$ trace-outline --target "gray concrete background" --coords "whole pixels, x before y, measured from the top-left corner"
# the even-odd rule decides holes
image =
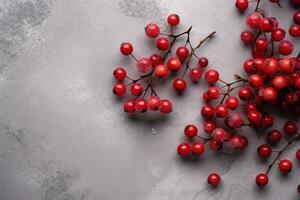
[[[251,138],[249,148],[243,154],[235,155],[228,153],[215,154],[208,151],[201,159],[190,161],[180,159],[176,154],[177,143],[184,140],[182,132],[184,125],[191,122],[200,124],[199,110],[201,103],[200,94],[206,87],[204,83],[196,85],[191,84],[184,96],[180,97],[174,94],[170,81],[158,91],[170,97],[174,102],[175,111],[168,117],[153,116],[129,118],[122,112],[122,105],[111,93],[113,81],[111,74],[114,67],[118,65],[126,65],[129,69],[134,63],[119,55],[119,44],[123,41],[133,41],[137,56],[148,55],[153,45],[144,37],[143,28],[148,22],[154,21],[164,25],[166,13],[175,12],[181,16],[183,30],[193,24],[193,38],[197,41],[213,30],[217,31],[216,37],[205,45],[200,54],[209,57],[210,66],[219,69],[224,79],[231,80],[231,74],[242,73],[241,64],[249,55],[249,51],[239,41],[240,32],[245,26],[243,22],[245,17],[240,15],[234,7],[234,0],[171,0],[167,1],[149,0],[0,0],[0,7],[0,181],[0,200],[7,200],[180,200],[185,199],[206,200],[300,199],[295,190],[300,181],[299,164],[295,163],[295,170],[286,177],[281,176],[276,169],[272,170],[270,178],[271,184],[262,191],[254,185],[254,178],[257,173],[265,169],[266,165],[257,159],[255,149],[263,140],[257,139],[253,130],[247,129],[241,130]],[[278,15],[285,28],[291,23],[291,12],[284,2],[285,10],[270,5],[266,8],[267,13]],[[215,170],[222,174],[223,182],[217,190],[211,190],[206,184],[207,174]],[[293,159],[297,144],[283,156]],[[276,120],[277,128],[281,127],[282,118]],[[299,52],[299,41],[295,47]]]

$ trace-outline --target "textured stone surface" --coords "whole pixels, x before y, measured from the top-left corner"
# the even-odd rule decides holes
[[[249,56],[248,49],[244,48],[238,39],[241,30],[245,27],[243,23],[244,17],[237,13],[233,5],[233,1],[223,0],[172,0],[168,1],[150,0],[16,0],[1,0],[0,5],[0,177],[0,200],[122,200],[203,199],[233,200],[270,199],[297,199],[296,186],[300,182],[299,165],[295,165],[295,170],[287,177],[280,176],[275,168],[271,173],[271,184],[264,190],[258,189],[253,183],[254,175],[267,167],[256,158],[255,147],[264,140],[257,139],[254,132],[248,129],[244,129],[245,134],[251,137],[249,149],[240,155],[208,153],[199,160],[190,161],[179,158],[175,152],[178,143],[184,139],[181,132],[186,123],[200,123],[198,109],[201,105],[200,96],[203,83],[191,86],[184,96],[180,97],[174,94],[170,83],[159,89],[174,100],[175,111],[168,117],[151,116],[134,118],[128,117],[123,113],[121,103],[110,93],[113,82],[111,75],[114,66],[123,64],[130,68],[134,63],[120,56],[118,50],[121,41],[132,41],[135,46],[137,56],[149,55],[149,41],[144,37],[143,28],[148,21],[156,21],[163,25],[166,13],[175,12],[181,15],[183,26],[194,25],[193,36],[197,41],[213,30],[217,30],[217,36],[201,49],[201,53],[210,59],[211,66],[219,69],[226,80],[230,80],[233,73],[242,73],[241,66],[243,60]],[[221,172],[224,182],[218,189],[212,191],[206,184],[207,174],[213,171]],[[269,6],[266,12],[277,13],[285,27],[291,23],[291,13],[284,3],[285,9]],[[294,146],[285,156],[293,159]],[[283,117],[276,122],[280,129]],[[299,41],[295,48],[299,51]]]

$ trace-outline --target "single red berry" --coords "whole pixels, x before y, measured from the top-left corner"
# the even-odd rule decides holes
[[[212,173],[208,176],[207,180],[208,184],[209,184],[214,187],[215,187],[220,183],[221,179],[220,175],[216,173]]]
[[[268,33],[273,31],[274,27],[273,20],[269,18],[263,18],[261,22],[260,27],[263,32],[267,32]]]
[[[148,107],[147,103],[148,103],[146,99],[142,98],[140,98],[136,100],[135,103],[136,110],[142,112],[146,112]]]
[[[300,11],[299,10],[295,12],[293,16],[294,22],[299,25],[300,25]],[[300,2],[300,1],[299,0],[299,2]]]
[[[177,147],[177,151],[179,155],[184,156],[188,156],[190,154],[191,148],[189,144],[187,143],[182,143]]]
[[[181,78],[177,78],[175,81],[174,79],[173,86],[177,92],[181,93],[186,89],[187,85],[186,81],[185,80]]]
[[[295,61],[293,59],[289,58],[285,58],[281,59],[279,63],[280,67],[280,68],[283,72],[288,73],[292,71],[293,71],[293,70],[295,67]]]
[[[258,38],[255,43],[255,48],[258,50],[266,50],[268,46],[268,40],[264,38]]]
[[[263,17],[261,14],[257,12],[254,12],[249,15],[248,16],[246,20],[247,25],[251,27],[252,28],[257,29],[255,28],[260,28],[260,24],[261,24]]]
[[[275,76],[272,81],[272,84],[274,88],[278,90],[278,89],[282,89],[286,87],[287,85],[287,80],[285,76],[279,75],[277,76]]]
[[[190,77],[193,82],[198,82],[202,76],[202,72],[197,66],[196,68],[192,68],[190,71]]]
[[[125,102],[124,103],[123,107],[124,105],[124,112],[129,113],[134,113],[136,110],[135,106],[135,102],[132,100],[128,100]]]
[[[190,138],[192,138],[196,136],[198,132],[198,127],[197,129],[196,125],[192,124],[190,124],[186,126],[184,130],[185,135]]]
[[[243,67],[244,71],[247,73],[251,74],[257,71],[256,66],[255,68],[254,60],[252,59],[248,59],[244,62]]]
[[[218,151],[222,148],[223,144],[222,142],[218,142],[214,140],[211,140],[209,143],[210,149],[213,151]]]
[[[168,76],[169,74],[169,68],[168,70],[167,66],[160,64],[161,65],[157,65],[155,68],[154,72],[156,77],[160,78],[164,78]]]
[[[172,110],[172,106],[173,108],[172,103],[172,102],[166,99],[163,99],[161,102],[160,112],[165,113],[170,113]]]
[[[295,92],[289,92],[291,93],[287,93],[285,96],[285,103],[286,101],[287,105],[291,105],[292,106],[296,104],[299,100],[300,96],[297,96],[299,95]]]
[[[179,59],[184,60],[187,58],[188,58],[189,54],[189,51],[187,47],[183,46],[179,47],[178,47],[176,51],[176,54]]]
[[[251,44],[252,43],[254,38],[254,34],[250,31],[248,30],[246,30],[242,32],[240,36],[242,41],[247,45]]]
[[[199,57],[198,65],[199,67],[204,68],[208,66],[208,59],[205,57],[201,57],[200,59]]]
[[[246,137],[244,136],[239,135],[235,135],[231,137],[229,141],[230,146],[233,148],[245,149],[248,145],[248,141]]]
[[[287,134],[292,135],[296,134],[298,130],[296,123],[292,121],[287,121],[284,125],[284,130]]]
[[[283,173],[287,173],[291,171],[292,169],[292,162],[290,160],[284,159],[286,160],[281,160],[278,165],[279,170]]]
[[[145,73],[149,72],[152,68],[152,65],[150,59],[146,58],[142,58],[138,60],[137,63],[137,70],[141,73]]]
[[[244,123],[244,121],[243,117],[240,113],[236,112],[232,113],[227,117],[229,118],[226,118],[226,121],[229,127],[233,128],[237,128],[241,127]]]
[[[127,42],[125,42],[120,45],[120,50],[122,54],[126,56],[131,55],[133,51],[133,47],[131,43]]]
[[[131,94],[134,96],[140,96],[143,92],[143,88],[142,84],[138,83],[133,83],[130,88]]]
[[[221,118],[225,118],[228,114],[229,113],[228,109],[225,105],[221,104],[219,105],[215,108],[216,115]]]
[[[256,177],[256,184],[259,186],[264,186],[268,184],[269,180],[268,176],[266,174],[260,173],[262,174],[258,174]]]
[[[294,49],[293,45],[290,41],[286,40],[284,40],[280,42],[278,46],[278,53],[282,55],[288,55],[292,53]]]
[[[300,160],[300,150],[299,148],[296,152],[296,157],[299,162]]]
[[[253,95],[253,93],[251,89],[249,87],[245,86],[241,88],[239,92],[239,98],[244,101],[247,101],[251,99]]]
[[[203,124],[203,130],[207,133],[212,133],[212,132],[216,127],[216,123],[213,121],[205,121]]]
[[[214,129],[211,135],[214,141],[219,142],[227,141],[230,137],[230,134],[228,132],[221,128],[218,128]]]
[[[271,36],[273,41],[282,41],[285,37],[286,33],[284,32],[286,31],[280,28],[277,28],[273,30],[271,34]]]
[[[239,100],[235,97],[233,96],[231,96],[227,98],[225,104],[226,102],[226,106],[231,109],[235,109],[238,108],[239,104]]]
[[[156,111],[160,108],[161,104],[162,103],[160,98],[156,96],[151,96],[148,101],[147,106],[148,104],[148,109],[151,110]]]
[[[170,45],[169,41],[166,37],[162,37],[158,39],[157,42],[157,48],[160,50],[167,50],[168,49]]]
[[[177,71],[181,68],[181,62],[178,58],[174,57],[172,57],[168,60],[167,64],[167,68],[168,66],[169,70],[176,72]]]
[[[270,145],[266,144],[264,144],[260,145],[257,149],[257,151],[260,157],[264,158],[268,158],[271,154],[272,153],[272,149]]]
[[[163,57],[157,54],[152,54],[149,59],[150,59],[152,66],[154,67],[158,65],[163,64]]]
[[[247,114],[249,121],[253,123],[255,125],[257,125],[261,123],[261,113],[255,110],[252,110],[247,113]]]
[[[250,112],[251,111],[256,111],[256,105],[252,103],[248,103],[245,105],[245,109],[246,113]]]
[[[220,95],[220,91],[218,87],[211,87],[206,91],[208,92],[206,92],[209,97],[210,100],[219,98],[221,94]]]
[[[125,69],[121,67],[119,67],[115,69],[113,73],[114,76],[116,80],[121,81],[123,81],[125,79],[127,74]]]
[[[201,111],[202,116],[208,119],[212,118],[213,116],[214,118],[214,107],[212,105],[208,104],[204,105],[203,104]]]
[[[238,10],[242,12],[246,10],[247,9],[249,4],[248,0],[236,0],[235,5]]]
[[[263,97],[264,101],[269,101],[274,102],[277,98],[277,91],[272,87],[267,87],[263,89]]]
[[[205,145],[202,143],[198,142],[194,142],[191,147],[191,152],[195,155],[199,156],[203,154],[205,151]]]
[[[290,36],[295,37],[300,37],[300,25],[296,24],[292,25],[289,29],[289,32]]]
[[[252,74],[248,79],[249,84],[253,87],[255,88],[259,88],[263,85],[263,81],[264,81],[262,76],[259,74]]]
[[[147,37],[152,38],[156,38],[160,33],[160,29],[158,25],[154,23],[151,23],[147,25],[145,29],[145,33]]]
[[[263,58],[255,58],[254,60],[253,58],[253,64],[256,72],[257,71],[261,71],[263,68],[265,59]]]
[[[267,140],[269,143],[274,145],[275,144],[276,144],[281,140],[282,136],[282,135],[279,130],[274,129],[270,131],[269,131],[267,135]]]
[[[279,64],[277,60],[277,59],[271,57],[271,58],[264,59],[266,60],[264,61],[262,70],[264,74],[268,75],[272,75],[276,73],[279,69]]]
[[[113,88],[113,93],[117,96],[121,96],[125,95],[126,91],[126,85],[123,83],[116,83]]]
[[[267,114],[263,116],[262,117],[262,125],[265,127],[269,127],[273,125],[273,117],[271,115]]]
[[[204,92],[203,94],[203,98],[205,102],[209,102],[211,99],[207,92]]]
[[[214,70],[215,69],[211,69],[209,70],[205,73],[205,77],[206,81],[210,84],[212,84],[218,81],[219,77],[219,75],[218,71]]]
[[[167,17],[167,21],[170,26],[177,26],[180,22],[180,17],[176,14],[171,14]]]

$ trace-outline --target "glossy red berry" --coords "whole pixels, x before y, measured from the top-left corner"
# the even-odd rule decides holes
[[[164,78],[168,76],[169,74],[169,70],[167,66],[160,64],[161,65],[157,65],[155,68],[154,72],[156,77],[160,78]]]
[[[216,127],[216,123],[213,121],[205,121],[203,124],[203,130],[207,133],[212,133],[212,132]]]
[[[117,96],[121,96],[125,95],[126,91],[126,85],[123,83],[116,83],[113,88],[113,93]]]
[[[214,70],[215,69],[211,69],[209,70],[205,73],[205,77],[206,81],[210,84],[212,84],[218,81],[219,77],[219,75],[218,71]]]
[[[279,75],[277,76],[275,76],[272,81],[272,84],[274,88],[278,90],[278,89],[282,89],[286,87],[287,85],[287,80],[285,76]]]
[[[190,138],[192,138],[196,136],[198,132],[198,127],[197,129],[196,125],[192,124],[190,124],[186,126],[184,130],[185,135]]]
[[[137,111],[143,112],[147,111],[148,106],[147,103],[148,103],[146,99],[142,98],[140,98],[135,101],[135,106]]]
[[[202,116],[208,119],[214,117],[214,111],[215,113],[214,108],[212,105],[208,104],[204,105],[203,104],[201,111]]]
[[[267,114],[263,116],[262,117],[262,125],[265,127],[269,127],[273,125],[273,117],[271,115]]]
[[[152,54],[149,59],[150,59],[152,66],[154,67],[158,65],[163,64],[163,57],[157,54]]]
[[[261,21],[260,27],[263,32],[267,32],[268,33],[273,31],[274,27],[273,20],[269,18],[263,18]]]
[[[248,145],[248,141],[246,137],[244,136],[239,135],[235,135],[231,137],[229,141],[230,146],[233,148],[245,149]]]
[[[236,0],[235,5],[238,10],[242,12],[246,10],[247,9],[249,4],[248,0]]]
[[[242,41],[247,45],[251,44],[252,43],[254,38],[254,34],[250,31],[248,30],[246,30],[242,32],[240,36]]]
[[[190,154],[191,148],[189,144],[187,143],[182,143],[177,147],[177,151],[179,155],[184,156],[188,156]]]
[[[297,124],[295,122],[291,121],[287,121],[284,125],[284,127],[283,127],[285,132],[290,135],[293,135],[297,133],[298,129]]]
[[[131,43],[127,42],[125,42],[120,45],[120,50],[122,54],[126,56],[131,55],[133,51],[133,47]]]
[[[255,28],[260,28],[260,24],[261,24],[263,18],[261,14],[257,12],[254,12],[249,15],[248,16],[246,20],[247,25],[251,27],[252,28],[257,29]]]
[[[227,107],[231,109],[235,109],[238,108],[239,104],[239,100],[235,97],[233,96],[231,96],[227,98],[225,103]]]
[[[300,150],[299,148],[296,152],[296,158],[299,162],[300,160]]]
[[[190,71],[190,77],[192,81],[197,82],[201,79],[202,75],[202,72],[199,68],[195,67],[197,68],[192,68]]]
[[[279,170],[283,173],[287,173],[291,171],[292,170],[292,166],[293,166],[291,161],[286,159],[285,160],[281,160],[278,165]]]
[[[271,36],[273,41],[282,41],[285,37],[286,33],[284,32],[286,31],[280,28],[277,28],[273,30],[271,34]]]
[[[292,71],[295,67],[295,61],[293,59],[289,58],[284,58],[280,60],[279,64],[280,68],[283,72],[288,73]]]
[[[209,99],[211,99],[211,100],[219,98],[221,94],[220,95],[220,91],[218,87],[211,87],[207,90],[206,94],[208,95]]]
[[[296,24],[292,25],[289,29],[289,32],[290,36],[295,37],[300,37],[300,25]]]
[[[145,73],[149,72],[152,68],[152,65],[150,59],[146,58],[142,58],[138,60],[137,63],[137,70],[141,73]]]
[[[173,85],[173,86],[177,92],[181,93],[186,89],[187,85],[186,81],[185,80],[181,78],[178,78],[174,80]]]
[[[160,33],[160,29],[158,25],[154,23],[151,23],[147,25],[145,29],[145,33],[147,37],[148,36],[150,38],[156,38]]]
[[[202,57],[200,58],[199,58],[198,62],[198,66],[202,68],[204,68],[208,66],[208,59],[206,57]]]
[[[172,57],[168,60],[167,64],[167,68],[168,66],[169,70],[176,72],[177,71],[181,68],[181,62],[178,58],[174,57]]]
[[[184,60],[187,58],[188,58],[189,54],[189,51],[187,47],[183,46],[179,47],[178,47],[176,51],[176,54],[179,59]]]
[[[253,93],[251,89],[249,87],[245,86],[241,88],[239,92],[239,98],[244,101],[247,101],[251,99],[253,95]]]
[[[124,112],[129,113],[134,113],[136,110],[135,105],[135,101],[131,100],[126,100],[128,101],[125,101],[123,106],[124,108]]]
[[[299,10],[295,12],[293,16],[294,22],[295,23],[299,25],[300,25],[300,11]]]
[[[191,152],[195,155],[199,156],[203,154],[205,151],[205,145],[202,143],[198,142],[194,142],[191,147]]]
[[[248,79],[249,84],[253,87],[255,88],[259,88],[263,85],[263,81],[264,81],[262,76],[259,74],[252,74]]]
[[[222,142],[218,142],[214,140],[212,140],[209,142],[209,146],[212,151],[218,151],[223,147],[223,143]]]
[[[208,184],[209,184],[214,187],[215,187],[220,183],[221,179],[220,175],[216,173],[212,173],[208,176],[207,180]]]
[[[272,87],[267,87],[263,89],[263,97],[264,101],[269,101],[274,102],[277,98],[277,91]]]
[[[180,22],[180,17],[176,14],[171,14],[167,17],[167,21],[170,26],[177,26]]]
[[[226,118],[228,126],[232,128],[237,128],[241,127],[244,123],[244,121],[243,117],[240,113],[236,112],[232,113],[227,117],[229,118]]]
[[[119,67],[115,69],[113,73],[114,76],[116,80],[121,81],[123,81],[125,79],[127,74],[125,69],[121,67]]]
[[[217,116],[221,118],[225,118],[228,114],[229,113],[228,109],[225,105],[221,104],[219,105],[215,108],[215,112]]]
[[[266,50],[268,46],[268,40],[264,38],[258,38],[255,43],[255,48],[258,50]]]
[[[172,103],[170,100],[165,99],[164,98],[161,102],[160,112],[165,113],[170,113],[172,110],[172,106],[173,108]]]
[[[268,75],[272,75],[276,73],[279,69],[279,64],[277,59],[271,57],[271,58],[264,59],[266,60],[264,61],[262,70],[264,74]]]
[[[292,53],[294,49],[293,45],[290,41],[286,40],[284,40],[280,42],[278,46],[278,53],[282,55],[288,55]]]
[[[157,42],[157,48],[160,50],[167,50],[168,49],[170,45],[169,41],[166,37],[162,37],[158,39]]]
[[[264,186],[268,184],[269,180],[268,176],[266,174],[260,173],[262,174],[258,174],[256,177],[256,184],[259,186]]]
[[[253,123],[254,125],[261,124],[261,113],[255,110],[252,110],[247,113],[247,114],[249,121]]]
[[[217,128],[215,129],[214,129],[211,135],[214,141],[218,142],[222,142],[228,140],[230,138],[230,134],[228,132],[221,128]]]
[[[266,144],[264,144],[260,145],[257,149],[257,151],[260,157],[263,158],[267,158],[271,155],[272,151],[272,149],[270,145]]]
[[[274,129],[274,130],[269,131],[267,135],[267,140],[270,144],[274,145],[278,143],[278,141],[279,143],[282,137],[282,135],[279,130]]]
[[[143,88],[142,84],[138,83],[133,83],[130,88],[130,91],[133,96],[140,96],[143,92]]]
[[[151,110],[156,111],[161,107],[161,103],[162,103],[160,98],[156,96],[151,96],[148,101],[147,106],[148,104],[148,109]]]
[[[253,103],[247,103],[245,106],[245,110],[247,113],[251,111],[255,111],[256,109],[256,105]]]

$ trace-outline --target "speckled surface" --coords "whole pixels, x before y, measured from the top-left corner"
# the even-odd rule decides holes
[[[206,86],[203,81],[197,85],[190,84],[189,90],[180,98],[171,89],[171,84],[166,84],[158,90],[163,93],[174,101],[175,111],[168,117],[148,116],[128,117],[123,113],[121,103],[110,93],[113,82],[111,74],[115,65],[125,65],[132,69],[133,62],[120,56],[118,49],[121,41],[131,41],[135,46],[137,56],[148,55],[151,46],[143,33],[143,28],[147,22],[153,21],[163,24],[166,13],[175,12],[180,15],[183,23],[182,29],[193,24],[193,39],[198,40],[213,30],[217,31],[216,37],[205,45],[200,54],[209,57],[211,67],[219,69],[225,80],[230,80],[233,73],[242,73],[241,66],[243,60],[249,56],[249,52],[239,41],[240,32],[245,26],[243,22],[244,18],[234,8],[232,0],[173,0],[167,1],[148,0],[0,0],[0,200],[7,200],[177,200],[181,199],[210,200],[243,200],[262,199],[279,200],[300,199],[294,188],[300,183],[300,165],[296,163],[294,171],[286,177],[282,176],[274,169],[271,173],[271,184],[263,190],[257,188],[253,182],[255,174],[265,169],[266,165],[256,158],[255,147],[264,141],[256,138],[254,131],[245,128],[242,131],[251,138],[248,151],[234,156],[230,152],[217,154],[209,152],[199,160],[182,160],[175,152],[178,143],[184,140],[182,129],[186,123],[201,123],[198,110],[201,104],[200,95]],[[285,27],[290,24],[291,12],[284,3],[285,10],[272,6],[265,7],[268,13],[276,13]],[[206,184],[207,173],[216,171],[222,174],[223,182],[217,190],[211,190]],[[293,159],[297,144],[283,156]],[[277,127],[280,128],[283,118],[277,119]],[[299,52],[299,41],[294,48]]]

